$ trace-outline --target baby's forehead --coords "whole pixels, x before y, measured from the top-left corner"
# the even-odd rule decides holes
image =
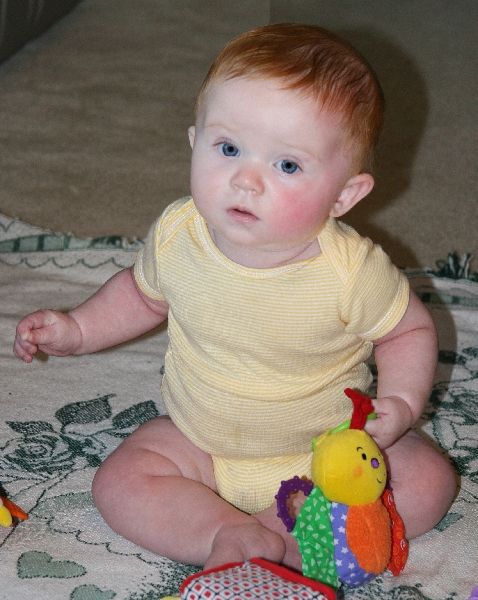
[[[299,102],[306,100],[308,105],[311,119],[325,116],[341,124],[346,118],[337,111],[329,110],[323,97],[311,89],[297,86],[283,78],[275,77],[268,77],[256,75],[250,76],[231,76],[226,74],[220,78],[210,82],[198,98],[196,109],[197,116],[213,106],[217,98],[224,100],[224,91],[233,88],[232,93],[227,97],[231,104],[235,104],[236,100],[235,94],[239,91],[247,96],[248,89],[254,90],[254,97],[257,104],[269,103],[270,93],[277,91],[277,98],[279,103],[283,99],[284,103],[288,102],[295,96]],[[257,91],[262,85],[266,93],[263,98]],[[288,92],[285,96],[280,92]]]
[[[348,147],[352,141],[347,124],[347,117],[338,111],[330,109],[322,98],[318,98],[312,91],[302,88],[298,89],[292,86],[285,80],[279,78],[263,77],[242,77],[225,77],[215,81],[205,90],[197,109],[197,125],[205,126],[218,120],[227,122],[227,114],[233,114],[242,113],[244,126],[254,126],[262,116],[267,120],[271,114],[280,115],[281,106],[284,105],[284,115],[279,118],[278,127],[281,123],[296,118],[301,125],[305,121],[310,123],[311,131],[315,128],[315,124],[319,122],[335,129],[340,139]]]

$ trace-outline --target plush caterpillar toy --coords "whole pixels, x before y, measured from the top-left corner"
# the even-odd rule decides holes
[[[14,503],[4,497],[0,496],[0,526],[9,527],[16,524],[20,520],[24,520],[28,519],[28,515]]]
[[[408,545],[405,539],[403,523],[395,508],[392,491],[386,487],[387,472],[383,457],[376,443],[363,429],[368,418],[375,418],[371,400],[348,388],[345,393],[352,401],[354,408],[351,420],[313,440],[312,482],[298,477],[283,482],[276,496],[279,516],[297,541],[302,558],[303,575],[337,588],[341,582],[351,586],[362,585],[388,569],[396,576],[402,571],[408,555]],[[302,491],[307,497],[296,519],[290,516],[288,504],[290,496]]]

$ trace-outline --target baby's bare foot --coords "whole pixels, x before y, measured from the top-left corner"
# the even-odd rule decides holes
[[[254,515],[257,520],[266,528],[280,535],[285,545],[285,553],[282,562],[283,565],[298,572],[302,572],[302,559],[296,539],[288,532],[284,524],[277,514],[277,507],[275,503],[267,509]],[[298,494],[292,499],[289,507],[291,516],[296,517],[301,508],[305,498],[302,494]]]
[[[281,536],[258,523],[248,523],[235,526],[223,526],[217,533],[214,539],[211,553],[203,568],[208,569],[231,562],[239,562],[256,557],[260,557],[275,563],[281,563],[285,553],[285,544]]]

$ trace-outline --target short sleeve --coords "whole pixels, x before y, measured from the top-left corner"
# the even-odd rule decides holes
[[[368,238],[363,238],[352,229],[343,223],[333,222],[324,238],[324,245],[331,258],[331,263],[344,287],[339,308],[340,318],[344,324],[346,333],[356,335],[365,340],[373,342],[390,332],[401,320],[408,306],[409,298],[409,284],[405,275],[393,265],[390,259],[380,246],[373,244]]]
[[[369,247],[363,255],[351,274],[344,294],[341,314],[346,326],[346,332],[355,334],[368,341],[374,341],[389,333],[401,320],[408,306],[409,298],[409,286],[407,278],[391,262],[389,258],[380,247],[370,243]]]
[[[194,204],[191,197],[184,197],[170,204],[152,226],[147,236],[144,247],[138,251],[134,267],[134,275],[137,285],[144,294],[155,300],[163,301],[165,298],[161,291],[160,279],[161,271],[161,260],[160,253],[175,234],[182,223],[190,218],[196,211]]]
[[[136,283],[142,292],[147,296],[155,300],[161,301],[165,299],[160,290],[159,275],[159,243],[161,227],[161,218],[159,218],[150,229],[146,239],[144,247],[140,249],[137,255],[134,267],[134,275]]]

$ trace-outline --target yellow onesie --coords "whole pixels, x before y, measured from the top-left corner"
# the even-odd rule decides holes
[[[366,362],[372,351],[372,342],[388,333],[398,324],[408,305],[409,291],[407,279],[390,261],[380,247],[361,237],[351,228],[330,218],[319,235],[321,254],[311,259],[271,269],[252,269],[233,263],[218,251],[192,199],[184,198],[170,205],[152,228],[135,264],[135,278],[141,290],[151,298],[168,302],[170,309],[168,331],[170,339],[161,391],[169,415],[181,431],[198,447],[212,455],[219,492],[229,502],[250,513],[258,512],[271,504],[282,479],[308,473],[311,440],[321,432],[351,417],[351,403],[342,391],[348,387],[366,391],[373,380]]]

